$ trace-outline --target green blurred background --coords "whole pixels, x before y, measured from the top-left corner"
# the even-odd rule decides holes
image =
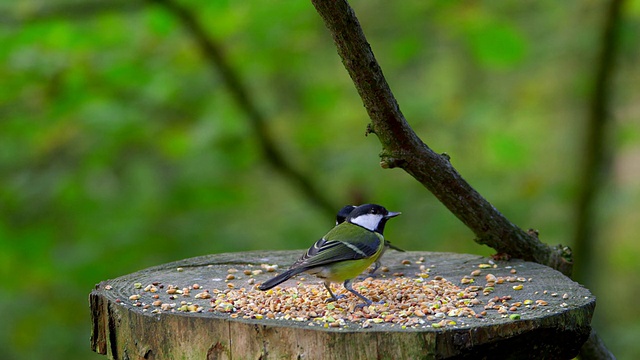
[[[332,214],[300,191],[299,187],[267,161],[244,110],[236,104],[217,69],[210,65],[180,21],[164,7],[145,1],[2,1],[0,9],[0,343],[3,359],[103,359],[89,350],[90,321],[87,296],[96,283],[154,265],[204,254],[262,249],[299,249],[307,247],[333,224]],[[572,246],[579,170],[606,1],[407,1],[353,0],[354,8],[403,111],[416,132],[437,152],[447,152],[462,175],[506,216],[521,227],[539,229],[543,242]],[[347,203],[375,202],[404,213],[387,228],[387,236],[402,249],[492,254],[492,249],[474,244],[473,234],[403,170],[383,170],[378,165],[380,146],[375,135],[363,136],[369,119],[323,25],[309,1],[178,1],[181,5],[193,12],[241,79],[289,166],[303,172],[335,210]],[[609,348],[621,359],[635,359],[640,353],[639,288],[640,158],[640,1],[628,1],[623,10],[619,56],[614,68],[611,128],[607,136],[606,179],[597,196],[595,272],[583,282],[599,298],[594,323]]]

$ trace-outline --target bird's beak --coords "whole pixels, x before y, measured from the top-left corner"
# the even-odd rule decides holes
[[[391,218],[397,216],[401,214],[401,212],[390,212],[384,217],[389,218]]]

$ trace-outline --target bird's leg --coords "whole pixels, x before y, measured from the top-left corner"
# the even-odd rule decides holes
[[[345,297],[345,295],[343,295],[335,296],[333,292],[331,291],[330,286],[330,282],[326,281],[325,280],[324,285],[325,287],[328,291],[331,297],[325,301],[327,302],[331,302],[336,301],[341,298]]]
[[[352,288],[351,281],[351,279],[349,279],[344,282],[343,286],[350,292],[357,296],[364,301],[365,301],[366,305],[368,306],[372,304],[372,301],[362,295]],[[362,307],[365,305],[361,304],[360,304],[355,307]]]

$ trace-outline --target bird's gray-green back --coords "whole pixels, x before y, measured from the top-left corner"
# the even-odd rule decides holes
[[[319,240],[297,261],[289,268],[296,268],[300,267],[309,268],[321,266],[340,261],[361,259],[372,256],[378,251],[381,245],[384,240],[382,235],[348,222],[344,222],[335,227],[326,234],[323,238]]]

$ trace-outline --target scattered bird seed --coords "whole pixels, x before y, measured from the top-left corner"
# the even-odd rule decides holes
[[[470,284],[474,282],[474,279],[467,276],[464,276],[461,280],[461,284]]]
[[[485,287],[483,291],[484,295],[487,295],[495,290],[495,288],[491,286],[486,286],[488,287]]]
[[[212,297],[210,293],[207,291],[203,291],[203,292],[196,294],[195,297],[197,299],[208,299]]]
[[[152,313],[156,314],[168,311],[197,312],[213,312],[225,314],[232,318],[300,321],[310,326],[320,326],[328,328],[340,328],[356,326],[367,328],[383,323],[404,328],[427,326],[444,329],[448,326],[465,325],[460,320],[466,318],[490,319],[494,317],[508,317],[513,320],[520,319],[520,313],[533,310],[538,306],[548,306],[548,301],[515,298],[512,304],[510,295],[492,296],[494,292],[500,293],[500,284],[517,282],[511,287],[515,290],[523,290],[524,277],[498,276],[490,273],[485,275],[487,283],[484,287],[474,283],[482,273],[481,269],[498,268],[496,264],[479,264],[478,268],[463,276],[458,286],[438,275],[430,276],[430,269],[423,265],[419,266],[420,270],[406,275],[402,272],[393,273],[394,277],[367,278],[354,284],[356,290],[375,302],[371,305],[359,308],[360,301],[337,284],[332,284],[334,293],[340,297],[338,301],[327,303],[327,292],[321,284],[300,283],[305,279],[298,277],[298,286],[284,287],[278,286],[265,292],[256,290],[256,276],[264,273],[277,271],[278,265],[261,264],[259,269],[241,269],[229,268],[225,277],[226,289],[208,289],[197,283],[183,287],[167,284],[165,295],[156,294],[158,288],[163,289],[165,285],[156,281],[145,286],[141,283],[134,283],[134,289],[143,289],[140,294],[131,295],[129,299],[133,306],[140,307],[145,311],[153,307]],[[198,290],[192,303],[184,300],[176,305],[177,296],[189,297],[192,290]],[[241,279],[239,274],[249,277],[246,283],[237,286],[229,281]],[[516,274],[516,268],[506,267],[511,275]],[[411,265],[411,260],[402,260],[402,265]],[[382,272],[389,272],[389,268],[382,266]],[[566,300],[570,296],[565,293],[561,297]],[[110,290],[112,285],[104,285],[105,289]],[[480,294],[494,297],[479,298]],[[204,307],[203,299],[208,299]],[[416,263],[425,261],[421,258]],[[556,297],[558,292],[550,295]]]

